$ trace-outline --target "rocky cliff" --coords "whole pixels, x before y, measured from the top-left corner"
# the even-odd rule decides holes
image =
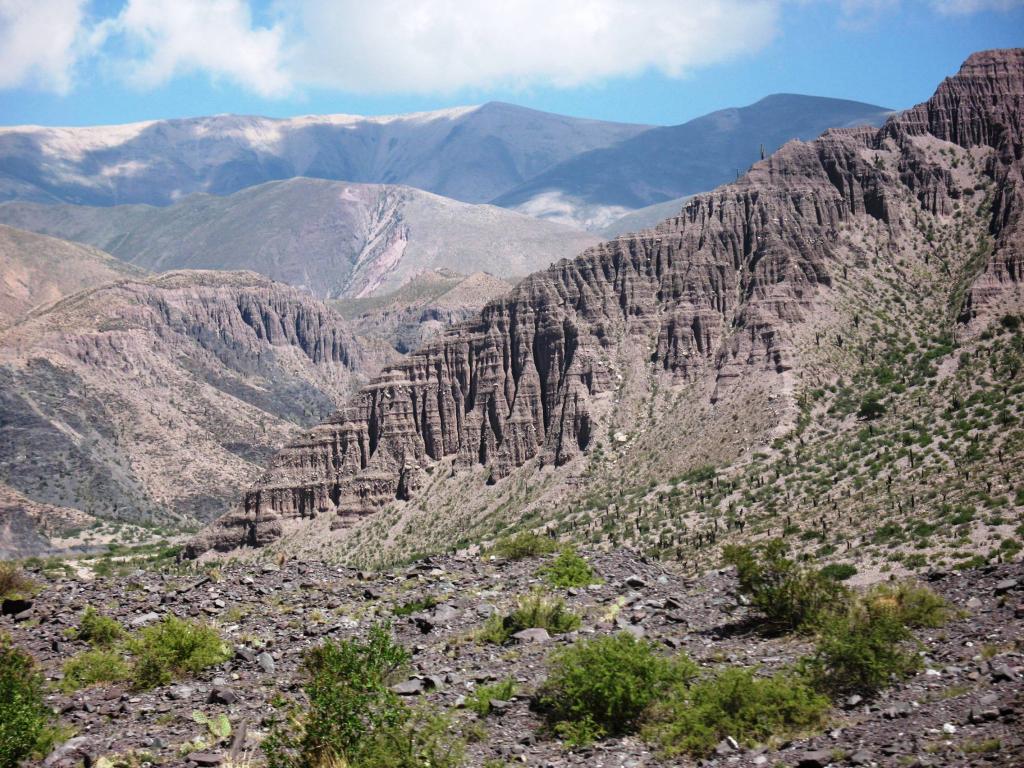
[[[678,441],[751,449],[785,428],[797,381],[807,373],[808,338],[820,349],[823,333],[841,350],[844,331],[860,321],[844,304],[853,275],[886,288],[874,267],[884,256],[902,269],[906,258],[935,269],[934,254],[944,265],[956,314],[973,322],[1000,306],[1020,303],[1021,193],[1021,99],[1024,92],[1024,53],[1017,50],[977,53],[924,104],[889,120],[882,128],[832,130],[813,142],[790,142],[735,183],[689,201],[680,214],[650,231],[607,242],[524,280],[506,297],[488,304],[477,321],[455,327],[366,386],[335,415],[280,451],[237,509],[195,539],[192,552],[264,543],[280,536],[289,520],[331,515],[334,529],[350,526],[383,507],[415,498],[427,482],[438,500],[453,486],[498,483],[522,467],[565,467],[596,446],[623,413],[638,412],[666,388],[677,394],[672,407],[654,414],[654,429],[666,430],[658,458],[668,466]],[[984,225],[971,259],[935,250],[921,229],[978,221]],[[680,436],[671,429],[689,411],[710,415],[700,430]],[[790,404],[750,426],[764,394]],[[983,190],[987,200],[978,206],[968,198]],[[734,423],[745,413],[748,424],[742,430]],[[441,480],[449,465],[457,479]]]
[[[0,479],[32,501],[81,509],[95,516],[130,521],[194,523],[214,516],[256,477],[263,462],[285,442],[338,406],[350,391],[395,355],[386,346],[356,338],[339,315],[300,291],[251,273],[172,272],[157,278],[126,280],[73,295],[0,334]]]

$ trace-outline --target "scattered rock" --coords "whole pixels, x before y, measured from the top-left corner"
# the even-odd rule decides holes
[[[15,616],[31,609],[33,605],[33,601],[29,599],[15,598],[6,598],[0,604],[0,615],[9,616]]]
[[[401,696],[407,696],[420,695],[424,689],[424,683],[421,679],[415,678],[410,679],[391,686],[391,690],[395,693]]]
[[[223,761],[223,757],[214,753],[202,752],[194,752],[189,754],[186,759],[190,762],[200,766],[219,766]]]
[[[98,754],[98,749],[93,739],[87,736],[78,736],[70,739],[54,749],[43,763],[43,768],[79,768],[92,766]]]
[[[994,593],[996,596],[1000,596],[1018,588],[1019,582],[1017,579],[1012,578],[1006,579],[999,582],[994,586]]]
[[[549,634],[546,629],[540,628],[528,628],[515,633],[511,636],[518,644],[539,643],[547,642],[551,639]]]
[[[239,698],[237,693],[228,687],[222,686],[214,686],[211,690],[208,697],[208,703],[230,705],[237,702]]]

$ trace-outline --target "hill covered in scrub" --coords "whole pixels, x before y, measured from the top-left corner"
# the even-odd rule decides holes
[[[216,549],[244,555],[247,542],[364,565],[470,545],[522,526],[609,547],[628,545],[702,569],[715,561],[722,542],[784,535],[818,557],[848,557],[877,570],[911,570],[935,562],[970,565],[1017,551],[1023,497],[1012,468],[1022,455],[1022,261],[1021,102],[1024,95],[1024,52],[1016,49],[974,54],[926,103],[890,118],[883,127],[832,130],[810,143],[790,142],[735,183],[690,200],[679,215],[644,233],[618,238],[525,279],[510,294],[487,305],[478,319],[455,327],[383,373],[336,414],[279,452],[239,507],[191,542],[193,555]]]

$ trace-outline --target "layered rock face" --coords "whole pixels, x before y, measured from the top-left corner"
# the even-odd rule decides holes
[[[451,460],[455,468],[484,467],[493,483],[530,461],[563,466],[588,449],[603,423],[600,417],[622,374],[618,361],[629,356],[642,359],[647,371],[677,383],[702,384],[717,401],[742,379],[773,377],[780,391],[789,371],[801,365],[794,341],[815,305],[826,301],[838,267],[841,234],[866,222],[899,236],[896,223],[907,204],[930,215],[950,215],[963,194],[956,175],[930,145],[947,140],[978,151],[996,191],[990,228],[996,247],[977,268],[983,275],[969,274],[965,304],[975,316],[1003,295],[1003,287],[977,289],[990,273],[1011,293],[1020,286],[1020,106],[1024,60],[1019,50],[978,53],[925,104],[890,120],[882,129],[836,129],[809,143],[791,142],[735,183],[689,201],[680,214],[647,232],[613,240],[525,279],[506,297],[488,304],[477,321],[457,326],[362,389],[340,412],[276,454],[264,476],[245,495],[243,506],[201,534],[191,545],[192,553],[268,542],[280,534],[282,519],[334,514],[342,527],[396,499],[413,499],[438,461]],[[895,160],[895,169],[881,160],[880,153]]]
[[[927,133],[963,147],[988,146],[996,151],[985,172],[998,183],[991,209],[990,231],[995,238],[995,249],[979,266],[983,271],[968,289],[961,318],[968,322],[991,310],[1019,302],[1024,274],[1024,177],[1022,173],[1024,154],[1024,48],[976,53],[966,61],[958,75],[943,82],[931,100],[907,112],[902,119],[889,127],[892,135],[899,136],[902,131],[911,136]]]
[[[35,502],[78,508],[96,516],[130,521],[201,521],[217,515],[256,477],[261,466],[282,444],[332,410],[367,377],[396,356],[383,344],[367,343],[352,334],[342,317],[302,292],[251,273],[174,272],[152,279],[128,280],[76,294],[0,334],[0,480]]]

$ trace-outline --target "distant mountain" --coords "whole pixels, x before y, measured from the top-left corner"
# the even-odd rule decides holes
[[[493,200],[495,204],[533,215],[600,231],[628,211],[704,191],[734,179],[760,157],[761,149],[770,154],[791,139],[811,140],[829,128],[882,124],[891,111],[879,106],[852,101],[790,94],[771,95],[750,106],[721,110],[677,126],[650,129],[610,147],[585,152],[568,159]]]
[[[466,202],[485,202],[578,153],[612,145],[642,132],[649,126],[612,123],[556,115],[502,103],[489,103],[481,106],[386,117],[364,117],[344,115],[309,116],[286,119],[228,115],[105,126],[60,128],[25,126],[0,128],[0,198],[98,205],[142,203],[165,206],[197,192],[223,195],[269,181],[302,176],[367,183],[405,184]]]
[[[721,110],[678,126],[658,127],[580,119],[500,103],[415,114],[380,117],[333,115],[279,119],[230,115],[107,126],[67,128],[24,126],[0,128],[0,199],[105,206],[129,204],[169,205],[195,194],[226,195],[271,181],[305,177],[361,183],[406,185],[465,202],[489,203],[598,232],[629,211],[706,190],[736,177],[764,152],[771,152],[790,139],[812,139],[828,128],[861,124],[880,125],[890,111],[874,104],[780,93],[746,107]]]
[[[255,478],[264,462],[281,445],[338,407],[349,392],[397,355],[385,344],[359,339],[340,315],[303,292],[252,273],[181,271],[150,278],[125,280],[76,293],[0,332],[0,485],[40,505],[73,508],[97,517],[133,522],[188,524],[214,515]],[[36,525],[26,517],[13,524],[26,531]]]
[[[34,307],[50,303],[74,292],[118,279],[143,276],[143,271],[123,263],[109,255],[93,248],[34,233],[0,225],[0,327],[11,324],[25,316]]]
[[[408,187],[360,184],[301,178],[263,184],[226,196],[194,195],[170,207],[141,205],[102,207],[29,203],[0,203],[0,221],[102,248],[125,261],[155,271],[182,269],[247,269],[310,291],[323,298],[354,297],[395,290],[419,273],[442,268],[466,274],[484,270],[500,277],[521,276],[578,253],[599,240],[596,236],[493,206],[466,204]]]

